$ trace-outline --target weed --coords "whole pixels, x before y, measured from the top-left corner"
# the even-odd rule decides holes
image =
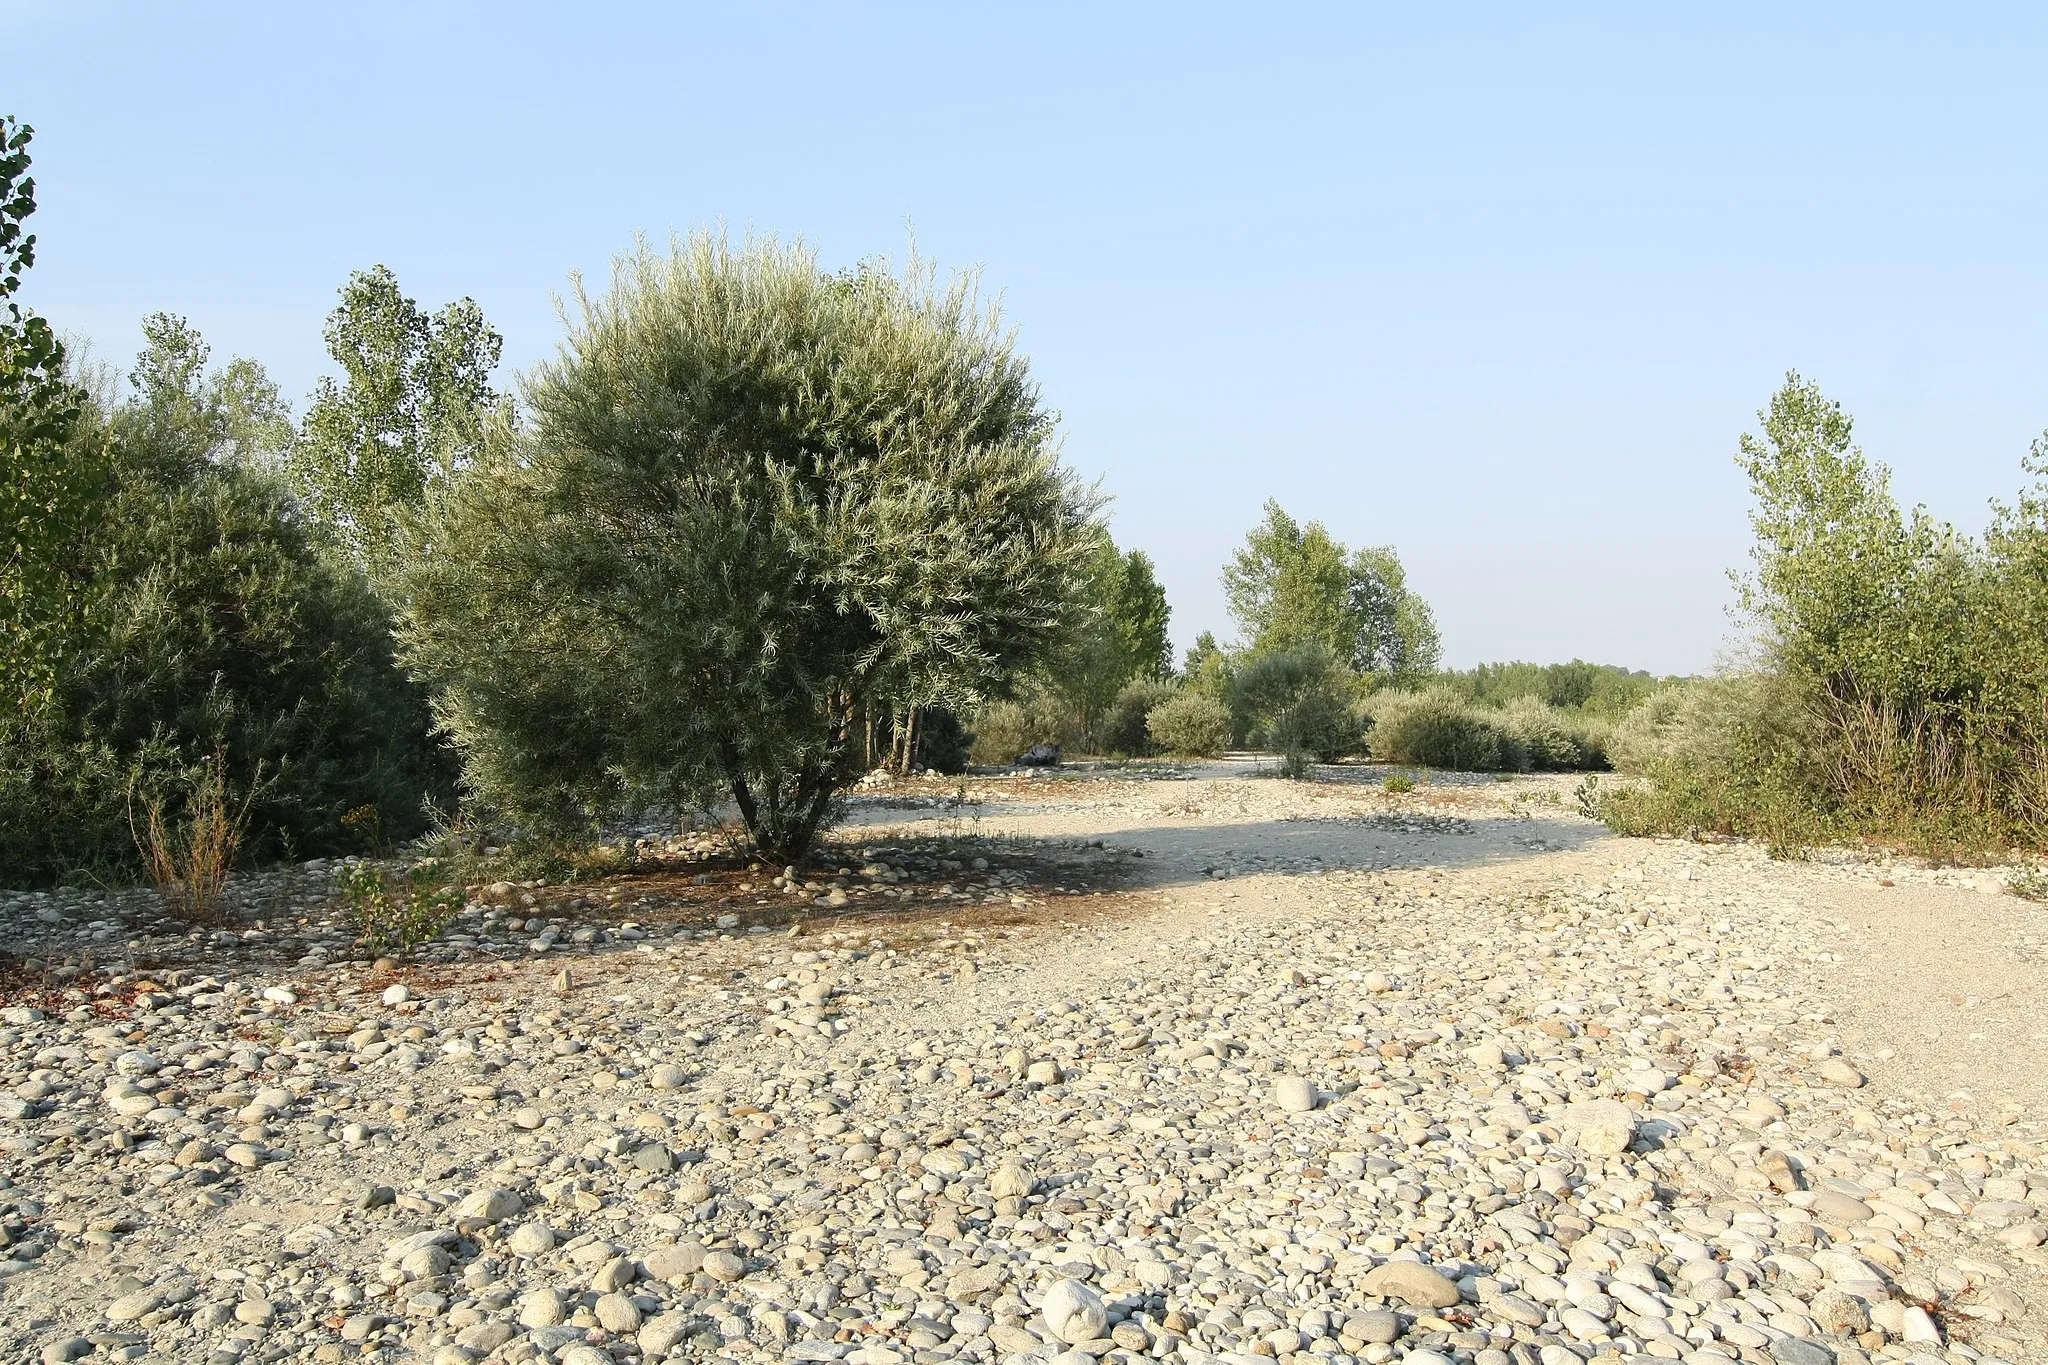
[[[2048,872],[2037,866],[2028,866],[2017,871],[2008,879],[2007,888],[2013,896],[2032,901],[2048,901]]]
[[[358,933],[360,945],[379,956],[407,957],[439,934],[463,903],[460,891],[452,885],[436,886],[437,869],[425,864],[412,867],[396,878],[388,878],[381,869],[365,864],[348,869],[340,882],[345,908]]]
[[[219,917],[222,894],[245,831],[250,807],[260,787],[260,776],[237,808],[228,794],[226,754],[218,750],[189,785],[184,819],[174,826],[166,814],[166,800],[161,790],[141,795],[142,821],[138,829],[135,808],[137,793],[131,789],[128,814],[130,830],[149,877],[171,912],[196,923],[213,923]]]
[[[1403,794],[1415,791],[1417,784],[1415,779],[1404,773],[1394,773],[1388,775],[1382,782],[1383,789],[1389,793]]]

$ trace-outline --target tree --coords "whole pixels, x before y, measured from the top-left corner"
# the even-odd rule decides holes
[[[22,226],[36,209],[28,148],[34,130],[10,117],[0,118],[0,537],[0,708],[18,713],[48,702],[57,659],[75,603],[66,556],[100,492],[103,473],[98,451],[80,427],[84,395],[65,377],[65,352],[46,320],[21,308],[14,298],[34,257],[36,237]]]
[[[485,429],[501,401],[488,382],[503,346],[474,301],[466,297],[429,316],[400,289],[393,273],[381,265],[351,276],[324,328],[328,352],[344,373],[344,384],[320,380],[290,462],[305,497],[318,515],[364,561],[380,560],[388,547],[394,509],[417,506],[429,485],[449,478],[481,455]]]
[[[1355,672],[1406,685],[1434,673],[1440,652],[1437,632],[1428,603],[1409,589],[1397,554],[1392,547],[1368,547],[1349,553],[1319,522],[1299,523],[1275,501],[1267,501],[1264,521],[1253,529],[1222,575],[1227,603],[1252,654],[1315,647],[1344,662]]]
[[[644,248],[619,263],[608,295],[585,298],[563,354],[528,379],[529,429],[498,428],[476,464],[428,487],[423,513],[408,517],[395,583],[410,666],[435,689],[473,790],[535,837],[573,838],[625,804],[703,807],[729,796],[763,855],[793,861],[807,850],[857,766],[856,718],[875,706],[942,706],[962,712],[1047,658],[1066,627],[1098,535],[1095,501],[1058,462],[1052,424],[1010,336],[979,305],[971,276],[940,289],[921,265],[900,277],[876,265],[831,277],[805,248],[696,235],[661,256]]]
[[[1101,726],[1120,692],[1134,679],[1158,680],[1170,669],[1169,607],[1148,555],[1141,551],[1120,552],[1105,532],[1088,562],[1081,606],[1072,633],[1050,669],[1047,683],[1078,721],[1081,740],[1093,749],[1107,742]]]
[[[341,820],[347,812],[373,806],[383,831],[401,838],[422,828],[427,801],[446,801],[452,773],[429,737],[426,701],[395,666],[388,616],[360,573],[325,553],[278,472],[262,459],[244,458],[254,431],[277,432],[281,409],[259,366],[243,361],[209,372],[206,344],[181,320],[157,315],[144,324],[146,346],[130,374],[131,396],[110,410],[84,409],[73,440],[107,452],[105,477],[88,515],[71,528],[58,553],[72,610],[56,636],[48,701],[34,711],[0,716],[0,884],[18,885],[78,872],[132,873],[136,854],[127,817],[131,794],[169,797],[172,808],[217,757],[250,817],[250,853],[307,856],[360,850],[364,841]]]

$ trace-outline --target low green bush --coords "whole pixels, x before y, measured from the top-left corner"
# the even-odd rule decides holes
[[[1275,715],[1267,728],[1267,744],[1283,755],[1283,768],[1291,777],[1305,776],[1310,762],[1331,763],[1361,748],[1364,739],[1359,718],[1346,691],[1327,679],[1318,679],[1302,689]]]
[[[1180,694],[1177,684],[1148,678],[1136,678],[1126,684],[1113,701],[1101,725],[1104,746],[1110,754],[1129,757],[1143,756],[1153,751],[1153,744],[1147,728],[1148,718],[1155,708]]]
[[[1375,718],[1370,741],[1372,757],[1380,761],[1468,771],[1526,770],[1527,756],[1521,742],[1501,722],[1498,712],[1470,705],[1452,689],[1434,687],[1415,694],[1380,694],[1372,708]]]
[[[46,703],[0,716],[0,885],[37,884],[74,875],[131,877],[143,870],[129,821],[131,796],[163,798],[162,819],[176,826],[214,755],[225,755],[226,800],[247,811],[244,858],[306,857],[355,851],[363,842],[342,816],[374,805],[383,837],[405,838],[425,827],[427,808],[452,794],[451,756],[431,737],[427,699],[395,666],[388,616],[360,573],[325,552],[279,477],[233,456],[231,420],[194,375],[187,388],[161,387],[111,412],[91,414],[111,464],[92,514],[68,552],[77,603]]]
[[[1184,691],[1154,708],[1147,717],[1148,735],[1153,744],[1166,753],[1183,757],[1214,756],[1229,748],[1232,735],[1230,708],[1214,697],[1197,691]]]

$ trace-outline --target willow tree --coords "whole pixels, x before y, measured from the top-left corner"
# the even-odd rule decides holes
[[[475,794],[541,837],[574,837],[618,809],[655,803],[703,808],[728,796],[763,854],[793,861],[809,847],[857,767],[856,719],[874,705],[942,705],[962,711],[1047,655],[1065,625],[1096,536],[1096,499],[1059,463],[1054,427],[1022,358],[967,276],[942,284],[920,267],[826,275],[804,247],[700,235],[619,261],[609,293],[580,302],[563,351],[524,383],[527,426],[498,426],[477,463],[430,489],[422,512],[407,518],[396,583],[406,658],[434,688]]]

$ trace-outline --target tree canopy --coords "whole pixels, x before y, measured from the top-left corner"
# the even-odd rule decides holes
[[[524,392],[530,427],[499,427],[475,464],[429,486],[422,515],[404,518],[407,552],[395,581],[410,664],[433,685],[474,791],[533,831],[570,834],[635,800],[699,806],[729,794],[765,855],[801,856],[853,773],[853,718],[874,702],[966,708],[1049,655],[1072,612],[1100,537],[1094,497],[1059,463],[1053,426],[1011,338],[978,302],[971,276],[939,286],[925,267],[826,275],[804,247],[701,235],[622,259],[606,295],[585,296],[561,356],[532,374]]]
[[[1299,523],[1275,501],[1267,501],[1264,520],[1251,531],[1222,574],[1227,603],[1250,651],[1257,654],[1314,646],[1358,672],[1396,683],[1416,682],[1436,671],[1440,643],[1428,603],[1409,589],[1397,553],[1390,547],[1366,547],[1350,553],[1320,522]]]

